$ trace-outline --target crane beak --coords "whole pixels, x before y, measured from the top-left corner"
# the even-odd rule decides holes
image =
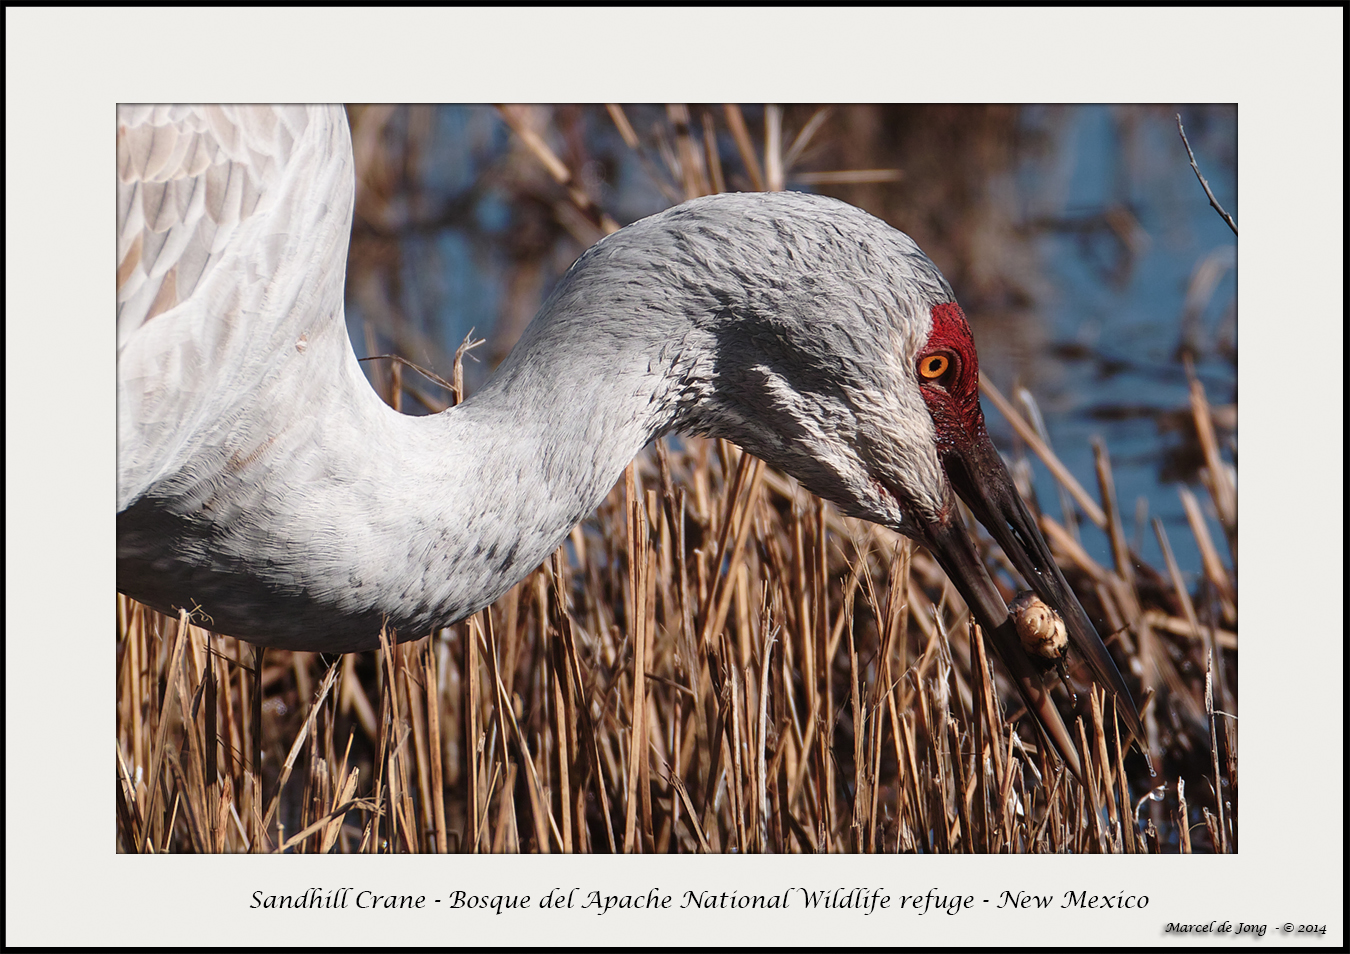
[[[1135,739],[1144,739],[1142,726],[1130,694],[1109,653],[1054,560],[1034,520],[1016,490],[998,452],[981,429],[977,439],[946,449],[941,459],[951,485],[994,538],[1034,592],[1063,618],[1072,647],[1085,657],[1097,681],[1115,695],[1117,712]],[[1058,752],[1078,777],[1083,777],[1077,749],[1053,702],[1041,672],[1026,655],[1003,600],[982,563],[953,500],[941,516],[923,526],[924,541],[958,590],[1012,675],[1024,699]]]

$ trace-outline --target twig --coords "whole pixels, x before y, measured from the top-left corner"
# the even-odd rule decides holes
[[[1190,159],[1190,164],[1205,192],[1211,205],[1220,215],[1229,226],[1236,236],[1238,232],[1237,226],[1232,218],[1223,208],[1214,196],[1207,181],[1201,173],[1196,162],[1194,154],[1187,139],[1181,120],[1180,114],[1176,115],[1178,129]]]
[[[383,360],[388,360],[402,366],[410,368],[437,386],[453,393],[455,389],[454,385],[432,371],[396,354],[389,353],[370,356],[356,359],[360,362]],[[475,347],[483,342],[479,341],[470,346]]]

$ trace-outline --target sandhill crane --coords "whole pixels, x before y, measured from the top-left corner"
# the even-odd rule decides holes
[[[367,384],[349,342],[343,316],[344,275],[354,196],[353,158],[345,115],[340,107],[127,106],[118,112],[118,587],[162,611],[200,607],[213,629],[264,646],[337,652],[372,649],[384,624],[406,640],[461,619],[496,600],[544,559],[600,502],[641,447],[668,431],[725,437],[851,514],[898,530],[928,547],[959,590],[1053,742],[1076,769],[1075,749],[1035,665],[1028,660],[959,514],[959,493],[1038,596],[1064,616],[1070,641],[1115,698],[1127,728],[1142,739],[1138,716],[1119,672],[1057,566],[986,432],[977,392],[977,359],[970,329],[947,281],[909,237],[843,201],[805,194],[725,194],[696,199],[623,228],[594,245],[571,267],[492,379],[465,403],[431,417],[404,416],[384,404]]]

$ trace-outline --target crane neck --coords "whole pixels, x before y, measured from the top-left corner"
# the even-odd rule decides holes
[[[422,418],[395,412],[372,391],[337,321],[271,365],[246,405],[220,416],[234,424],[214,429],[213,466],[188,466],[157,482],[118,518],[119,588],[162,609],[176,609],[185,592],[206,615],[211,628],[261,644],[334,652],[373,648],[385,623],[402,639],[419,637],[493,603],[548,556],[613,487],[627,464],[652,438],[678,425],[681,411],[693,401],[693,326],[665,323],[660,334],[588,332],[580,349],[571,322],[541,315],[491,381],[463,405]],[[174,554],[165,557],[161,541],[174,539]]]

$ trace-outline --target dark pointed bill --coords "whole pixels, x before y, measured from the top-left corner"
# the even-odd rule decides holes
[[[1115,696],[1117,710],[1129,732],[1140,741],[1145,737],[1132,698],[1110,655],[1052,557],[1030,513],[1019,496],[996,449],[983,433],[979,438],[959,447],[944,448],[942,462],[952,487],[998,543],[1033,591],[1063,618],[1072,646],[1085,657],[1096,679]],[[921,528],[931,551],[962,596],[1012,675],[1028,706],[1071,769],[1081,778],[1077,749],[1046,688],[1041,673],[1026,656],[1003,601],[988,574],[952,500],[941,518]]]

